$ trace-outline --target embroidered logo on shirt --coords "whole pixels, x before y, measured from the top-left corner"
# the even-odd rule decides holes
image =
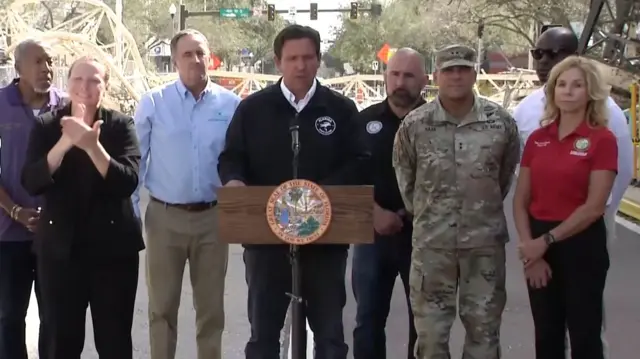
[[[366,128],[366,129],[369,134],[376,134],[382,130],[383,124],[379,121],[371,121],[367,123]]]
[[[574,149],[577,151],[583,152],[587,151],[590,146],[590,142],[588,138],[578,138],[574,143]]]
[[[330,135],[334,132],[336,128],[336,124],[334,120],[330,117],[326,116],[324,116],[317,119],[316,119],[315,123],[315,127],[318,132],[322,135],[326,135],[324,136]]]
[[[537,147],[545,147],[550,144],[550,141],[543,141],[545,142],[539,141],[534,141],[534,143],[535,143]]]

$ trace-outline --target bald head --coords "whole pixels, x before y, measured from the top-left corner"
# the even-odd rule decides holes
[[[547,30],[541,34],[536,43],[536,47],[532,51],[532,55],[534,59],[534,65],[540,81],[546,83],[549,74],[552,68],[558,63],[567,57],[576,54],[578,49],[578,38],[571,29],[563,27],[555,27]]]
[[[387,72],[390,68],[405,67],[409,66],[411,70],[415,70],[418,74],[420,71],[424,74],[425,65],[425,61],[423,56],[417,51],[411,48],[402,48],[397,50],[393,56],[390,59],[387,65]]]
[[[578,39],[573,30],[568,28],[562,27],[554,27],[548,29],[540,35],[537,41],[536,46],[538,46],[542,44],[546,45],[550,43],[554,43],[558,49],[571,53],[577,52],[578,48]]]
[[[384,76],[387,95],[389,100],[394,106],[404,109],[413,108],[420,98],[420,95],[427,81],[427,77],[425,73],[425,61],[423,56],[415,50],[410,48],[401,48],[390,58]]]

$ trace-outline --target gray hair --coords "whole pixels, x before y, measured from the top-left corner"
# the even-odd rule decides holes
[[[177,44],[180,39],[186,36],[190,36],[199,37],[203,40],[208,50],[209,48],[209,44],[206,36],[197,30],[193,29],[185,29],[176,33],[172,38],[170,44],[171,58],[175,58],[176,53],[177,49]]]
[[[45,43],[40,40],[34,39],[26,39],[19,43],[14,50],[14,66],[17,72],[19,65],[23,60],[26,55],[27,51],[33,46],[42,48],[46,50],[50,50],[51,49],[49,45]]]

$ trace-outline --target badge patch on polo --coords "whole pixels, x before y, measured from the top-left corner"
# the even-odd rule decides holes
[[[574,149],[577,151],[584,152],[588,150],[590,146],[590,142],[588,138],[578,138],[580,139],[576,139],[574,143]]]
[[[336,128],[336,123],[331,117],[325,116],[317,119],[316,119],[315,123],[315,127],[318,133],[325,136],[330,135],[334,132]]]
[[[379,121],[371,121],[367,123],[366,128],[367,132],[370,134],[376,134],[381,131],[381,130],[383,126],[381,122]]]

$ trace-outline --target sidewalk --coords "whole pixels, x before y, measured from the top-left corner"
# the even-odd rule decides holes
[[[636,220],[640,221],[640,188],[632,186],[629,186],[625,193],[624,199],[622,201],[620,205],[619,211],[624,214]]]

